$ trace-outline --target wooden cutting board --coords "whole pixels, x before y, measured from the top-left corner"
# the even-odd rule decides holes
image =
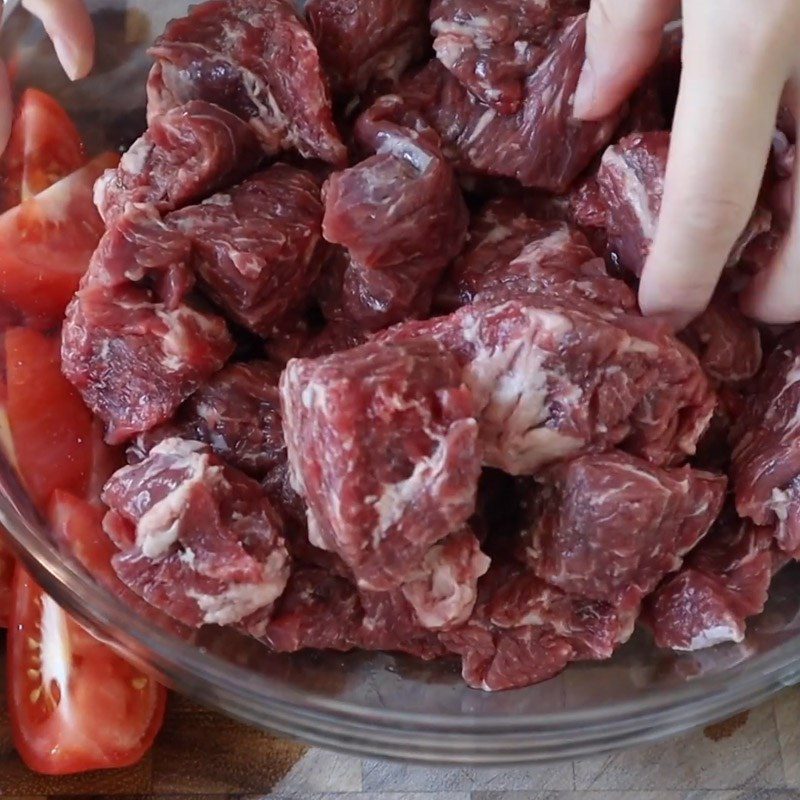
[[[100,794],[111,795],[225,795],[249,793],[266,794],[304,754],[307,748],[289,741],[264,734],[199,707],[175,694],[170,695],[165,722],[154,749],[140,764],[128,769],[54,778],[37,775],[26,769],[13,749],[4,690],[0,700],[0,795],[26,798]],[[5,686],[5,657],[0,660],[0,678]]]

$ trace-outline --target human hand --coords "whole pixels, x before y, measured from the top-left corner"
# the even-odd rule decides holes
[[[800,4],[795,0],[686,0],[683,4],[683,71],[673,127],[658,228],[640,283],[640,303],[644,314],[665,314],[680,328],[703,310],[708,303],[733,246],[752,213],[762,181],[782,94],[796,120],[800,115]],[[664,25],[680,12],[681,0],[592,0],[587,29],[587,57],[575,101],[575,115],[588,120],[600,118],[618,106],[634,89],[657,58]],[[800,206],[796,203],[786,241],[768,269],[758,275],[742,298],[743,310],[762,321],[777,323],[800,321]],[[796,170],[793,183],[800,181],[800,170]]]
[[[86,76],[92,67],[94,55],[94,35],[90,17],[83,0],[22,0],[22,5],[41,20],[55,48],[56,53],[68,77],[73,81]],[[4,151],[9,138],[13,113],[13,104],[8,77],[4,64],[0,61],[0,154]],[[4,3],[0,0],[0,16]]]

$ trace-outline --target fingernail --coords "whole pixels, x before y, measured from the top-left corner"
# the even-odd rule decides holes
[[[53,38],[54,47],[59,60],[65,72],[70,80],[74,81],[84,77],[88,72],[90,68],[92,54],[76,47],[68,38],[56,35]]]
[[[582,118],[590,113],[594,100],[596,88],[596,79],[594,69],[588,57],[584,62],[574,96],[573,101],[573,115],[578,118]]]

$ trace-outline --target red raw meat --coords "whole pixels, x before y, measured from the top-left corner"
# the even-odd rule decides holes
[[[633,628],[633,617],[619,614],[606,604],[572,598],[548,586],[520,566],[501,564],[493,566],[480,582],[478,602],[470,620],[460,628],[440,634],[440,639],[449,651],[462,655],[462,676],[470,687],[491,691],[525,686],[552,678],[577,658],[608,658],[616,646],[629,638]]]
[[[795,333],[784,338],[769,356],[753,393],[748,395],[744,410],[736,425],[737,441],[733,454],[731,473],[736,495],[736,507],[741,516],[750,518],[758,525],[776,525],[777,544],[790,555],[800,550],[800,410],[800,337]]]
[[[597,176],[600,198],[605,207],[605,227],[610,245],[621,265],[635,274],[640,276],[654,237],[661,205],[663,186],[671,133],[665,131],[631,135],[605,150]],[[729,266],[737,263],[747,245],[757,236],[770,229],[771,215],[763,206],[758,206],[730,255]]]
[[[136,206],[104,235],[80,288],[67,309],[62,335],[62,370],[79,391],[88,407],[106,424],[106,441],[118,444],[171,418],[180,403],[223,366],[235,347],[223,319],[187,303],[183,297],[193,281],[187,267],[189,245],[185,238],[163,226],[153,208]]]
[[[449,316],[421,322],[407,322],[377,336],[379,341],[408,341],[433,338],[454,354],[464,368],[463,379],[473,394],[485,464],[516,474],[533,474],[550,463],[591,451],[604,451],[618,445],[657,464],[680,462],[695,452],[696,445],[713,412],[715,398],[695,357],[662,323],[627,314],[606,318],[536,298],[499,304],[477,303],[461,308]]]
[[[107,170],[95,184],[94,200],[102,218],[110,226],[130,203],[151,203],[163,214],[205,197],[219,189],[237,182],[257,167],[263,156],[259,142],[251,127],[231,113],[215,105],[201,101],[192,101],[153,119],[148,129],[124,154],[117,168]]]
[[[374,115],[359,122],[360,136],[377,154],[344,171],[332,174],[324,187],[325,207],[323,234],[327,241],[346,247],[351,262],[345,265],[342,280],[342,306],[347,316],[367,328],[377,329],[413,316],[422,316],[430,309],[433,289],[447,265],[459,252],[465,240],[468,216],[458,183],[449,164],[442,157],[436,135],[427,129],[421,133],[388,120],[378,120]]]
[[[214,195],[202,204],[185,208],[169,215],[167,221],[192,240],[194,269],[208,294],[230,317],[252,331],[267,336],[281,318],[302,306],[321,263],[320,247],[323,209],[317,181],[310,172],[283,164],[278,164],[250,178],[232,190]]]
[[[532,518],[523,535],[522,550],[525,559],[540,578],[570,594],[607,602],[614,605],[635,604],[652,591],[665,574],[679,569],[684,555],[707,533],[722,508],[727,478],[685,467],[670,469],[656,467],[628,454],[613,453],[583,456],[555,467],[539,478],[546,485],[536,492],[529,506]]]
[[[176,437],[208,444],[227,463],[258,479],[266,477],[271,470],[286,462],[286,450],[281,423],[280,404],[278,389],[280,370],[270,362],[256,362],[229,364],[213,376],[186,401],[171,421],[139,435],[128,449],[128,461],[137,462],[143,460],[156,444],[166,439]]]
[[[620,111],[599,122],[577,122],[571,113],[574,94],[584,57],[585,15],[568,20],[551,43],[548,55],[526,80],[522,108],[514,115],[502,115],[473,95],[436,60],[401,85],[398,91],[408,107],[420,112],[441,137],[444,154],[462,171],[515,178],[525,186],[563,193],[610,139],[622,115]]]
[[[346,651],[353,648],[359,642],[363,612],[358,594],[351,582],[316,567],[301,566],[293,571],[283,594],[273,608],[257,612],[243,620],[237,627],[263,642],[272,650],[278,652],[295,652],[304,648],[327,649]]]
[[[525,97],[525,80],[544,60],[553,46],[551,39],[554,29],[564,18],[586,11],[588,3],[580,0],[543,0],[521,3],[514,0],[433,0],[430,11],[431,29],[435,36],[434,49],[439,60],[477,97],[503,114],[513,114],[519,111]]]
[[[566,303],[588,307],[598,313],[636,310],[637,306],[634,293],[625,283],[608,275],[603,260],[596,257],[583,235],[565,222],[536,220],[526,215],[515,201],[506,199],[492,200],[473,220],[467,246],[451,267],[443,286],[439,287],[436,301],[440,308],[454,307],[478,300],[505,301],[529,295],[537,295]]]
[[[409,65],[421,59],[429,46],[427,4],[422,0],[311,0],[305,5],[308,23],[333,90],[344,95],[359,95],[375,81],[394,83]]]
[[[272,154],[294,148],[303,156],[341,165],[347,161],[347,153],[334,124],[329,93],[316,48],[310,34],[288,0],[210,0],[193,7],[188,16],[171,21],[148,53],[156,60],[148,81],[148,121],[173,108],[193,100],[205,100],[225,108],[249,123],[258,135],[266,152]]]
[[[675,650],[697,650],[724,642],[740,642],[744,639],[747,618],[763,611],[772,574],[787,560],[774,553],[773,532],[770,528],[760,528],[731,514],[724,517],[709,535],[689,557],[682,570],[663,583],[647,601],[643,618],[651,628],[658,646]]]
[[[280,519],[258,483],[223,463],[206,445],[174,438],[159,443],[142,463],[121,468],[105,485],[102,500],[110,507],[103,526],[121,552],[112,559],[114,569],[124,584],[153,605],[187,625],[195,627],[205,624],[231,625],[272,604],[281,595],[289,577],[289,557],[283,540]]]
[[[401,590],[378,592],[361,589],[360,594],[361,604],[364,611],[363,621],[358,637],[358,647],[367,650],[394,651],[407,653],[424,660],[429,660],[447,655],[447,649],[439,640],[439,634],[421,626],[411,605],[405,598]]]
[[[420,565],[402,586],[403,595],[413,608],[419,622],[423,627],[433,630],[443,630],[453,628],[466,622],[472,612],[476,600],[478,579],[489,569],[490,559],[480,550],[480,543],[469,527],[457,533],[452,534],[432,546],[425,555]]]
[[[692,322],[681,334],[681,338],[697,355],[704,370],[709,377],[722,383],[739,383],[755,376],[759,370],[762,360],[761,336],[757,326],[742,314],[738,306],[738,299],[735,294],[724,289],[719,289],[704,312]]]
[[[397,345],[373,343],[319,359],[290,361],[281,378],[281,399],[292,482],[308,504],[309,533],[312,544],[340,554],[364,589],[387,590],[399,586],[420,563],[430,546],[462,526],[474,510],[479,468],[477,427],[472,417],[472,397],[462,384],[458,363],[435,342],[420,341]]]

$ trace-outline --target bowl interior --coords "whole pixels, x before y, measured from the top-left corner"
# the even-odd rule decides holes
[[[547,759],[607,749],[637,738],[658,736],[718,717],[796,678],[793,664],[800,653],[800,570],[790,567],[777,578],[767,610],[751,625],[745,642],[684,655],[657,651],[641,631],[608,662],[574,664],[558,678],[529,688],[490,694],[469,689],[461,682],[456,661],[425,664],[410,658],[380,654],[303,653],[290,656],[272,654],[256,643],[224,630],[187,631],[154,614],[144,616],[122,605],[68,557],[59,553],[5,458],[0,455],[0,518],[10,531],[14,547],[50,593],[106,639],[158,672],[174,687],[251,722],[320,743],[358,752],[424,759],[491,763]],[[127,146],[144,129],[145,81],[150,64],[145,49],[169,18],[183,13],[189,3],[173,0],[90,1],[97,32],[97,63],[90,78],[71,85],[63,75],[39,23],[19,8],[9,14],[0,36],[0,50],[9,63],[16,90],[32,85],[54,94],[74,117],[91,151]]]

